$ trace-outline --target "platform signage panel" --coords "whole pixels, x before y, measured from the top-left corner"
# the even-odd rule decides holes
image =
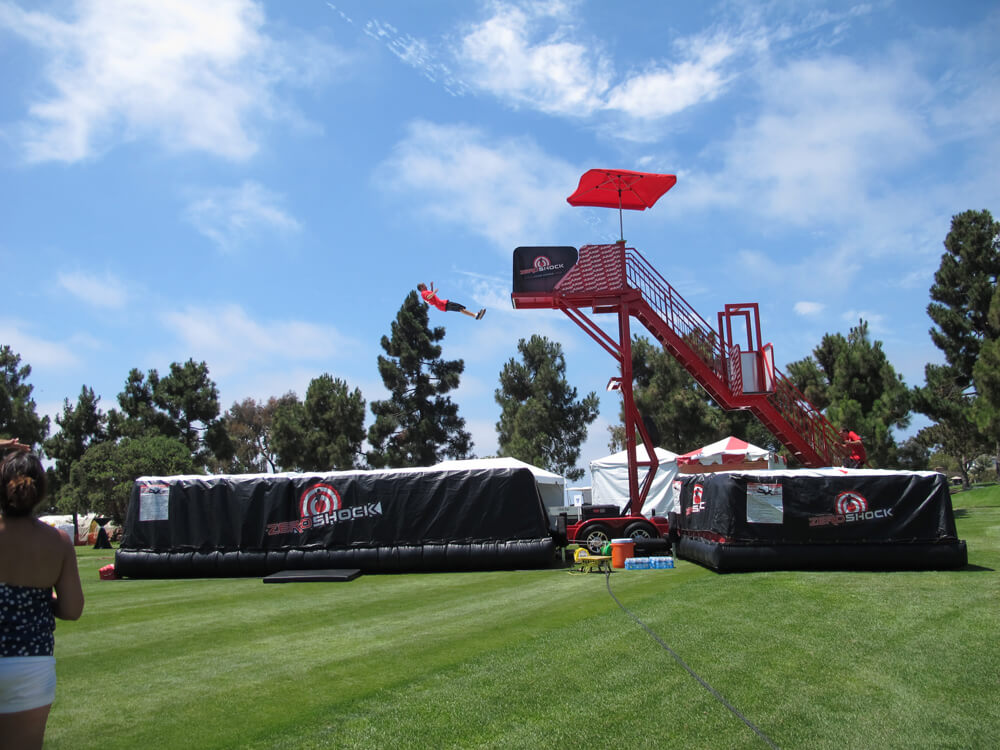
[[[538,292],[553,291],[558,281],[577,263],[578,253],[576,248],[569,246],[538,246],[536,247],[519,247],[515,249],[513,257],[513,280],[512,289],[514,293],[525,292]]]

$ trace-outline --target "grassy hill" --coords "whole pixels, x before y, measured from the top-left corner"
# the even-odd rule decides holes
[[[263,585],[259,579],[98,581],[97,569],[113,559],[108,551],[82,549],[79,556],[88,604],[80,622],[59,624],[56,634],[59,686],[47,733],[48,748],[439,748],[751,748],[768,746],[679,665],[667,650],[620,608],[613,595],[743,715],[782,748],[942,748],[1000,747],[1000,573],[1000,488],[994,486],[954,495],[959,535],[968,542],[970,566],[957,572],[777,572],[719,575],[681,560],[673,571],[620,571],[610,575],[575,575],[561,569],[517,572],[368,575],[349,583]]]

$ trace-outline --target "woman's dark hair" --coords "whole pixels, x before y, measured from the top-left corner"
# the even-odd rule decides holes
[[[38,457],[30,453],[16,453],[8,456],[0,465],[0,511],[6,517],[22,517],[31,515],[35,508],[45,498],[46,488],[45,471]]]

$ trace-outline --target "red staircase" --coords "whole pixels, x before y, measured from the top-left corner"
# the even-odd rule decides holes
[[[756,303],[729,305],[718,316],[718,330],[713,329],[636,250],[620,242],[608,245],[591,245],[580,248],[578,261],[550,292],[513,293],[514,308],[559,308],[616,358],[623,369],[619,383],[625,398],[627,448],[632,458],[635,450],[633,425],[646,438],[632,400],[629,317],[635,317],[680,363],[723,409],[749,409],[805,467],[818,467],[839,464],[844,452],[838,432],[774,365],[772,345],[761,345],[758,309]],[[593,313],[618,313],[620,338],[616,341],[581,311],[589,307]],[[746,323],[746,345],[742,347],[733,334],[734,324]],[[646,488],[632,487],[633,508],[636,496],[644,499]],[[655,471],[652,467],[646,485]]]

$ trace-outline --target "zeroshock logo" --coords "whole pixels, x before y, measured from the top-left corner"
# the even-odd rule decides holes
[[[274,535],[292,533],[301,533],[309,529],[330,526],[345,521],[382,516],[381,502],[373,502],[345,508],[340,494],[332,485],[320,483],[306,489],[300,497],[299,510],[300,518],[295,521],[290,521],[267,524],[266,535]]]
[[[686,515],[690,515],[704,510],[703,491],[703,487],[700,483],[693,486],[692,495],[692,505],[686,509]]]
[[[540,274],[547,274],[556,272],[565,268],[565,264],[561,263],[553,264],[548,256],[542,255],[538,255],[534,260],[531,268],[519,270],[521,275]]]
[[[891,509],[883,509],[869,510],[869,504],[866,498],[856,491],[845,491],[838,494],[835,499],[834,506],[835,514],[812,517],[809,521],[809,526],[839,525],[852,523],[893,518]]]

